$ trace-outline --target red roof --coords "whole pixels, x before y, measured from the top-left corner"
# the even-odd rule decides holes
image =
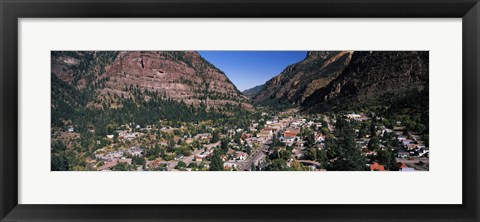
[[[284,137],[296,137],[297,135],[297,133],[296,132],[286,131],[284,133]]]
[[[370,166],[370,170],[373,171],[385,171],[385,167],[384,166],[379,164],[376,162],[375,162],[371,165]]]

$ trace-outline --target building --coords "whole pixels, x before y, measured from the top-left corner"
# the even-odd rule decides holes
[[[174,160],[175,158],[175,160],[179,160],[184,158],[184,155],[182,154],[177,154],[179,155],[175,156]]]
[[[128,165],[132,164],[132,159],[131,158],[127,158],[123,157],[117,161],[121,162],[119,163],[127,163]]]
[[[235,153],[235,159],[237,160],[244,161],[248,156],[248,154],[244,152],[238,151],[236,152]]]
[[[263,128],[260,132],[260,133],[257,134],[257,137],[262,138],[270,138],[274,135],[273,134],[272,130],[264,129]]]
[[[223,166],[225,168],[223,169],[231,170],[235,169],[239,166],[235,163],[233,162],[225,162]]]
[[[285,138],[292,137],[296,137],[297,136],[297,132],[291,131],[286,131],[285,130],[284,135]]]
[[[373,171],[385,171],[385,167],[384,166],[379,164],[376,162],[374,162],[374,163],[370,165],[370,170]]]
[[[201,140],[206,140],[211,138],[211,134],[209,133],[205,133],[201,134],[197,134],[195,137],[194,135],[194,139]]]
[[[349,119],[357,119],[361,118],[361,115],[353,113],[351,114],[347,114],[345,117]]]
[[[206,156],[202,155],[199,155],[195,156],[195,161],[200,162],[204,160],[202,159]]]

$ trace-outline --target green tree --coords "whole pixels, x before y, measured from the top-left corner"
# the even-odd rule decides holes
[[[283,159],[274,159],[268,166],[267,164],[266,170],[269,171],[288,171],[289,169],[285,160]]]
[[[214,130],[212,134],[212,137],[211,142],[214,143],[218,142],[220,138],[219,139],[219,134],[217,130]]]
[[[182,161],[179,161],[175,167],[175,169],[183,170],[184,169],[187,167],[186,163]]]
[[[340,171],[358,171],[367,170],[366,164],[367,162],[365,157],[363,157],[360,151],[357,147],[355,141],[355,133],[353,128],[349,122],[342,119],[337,119],[337,140],[328,141],[326,144],[327,151],[327,155],[330,161],[326,168],[329,170]]]
[[[122,162],[120,163],[119,163],[112,168],[112,170],[117,171],[125,171],[129,170],[127,168],[127,164]]]
[[[222,171],[224,170],[223,165],[224,164],[221,158],[220,159],[220,154],[218,150],[214,150],[213,155],[210,162],[210,166],[209,170],[212,171]]]
[[[229,140],[228,138],[225,138],[221,140],[221,148],[224,154],[225,153],[228,151],[229,147],[228,148]]]

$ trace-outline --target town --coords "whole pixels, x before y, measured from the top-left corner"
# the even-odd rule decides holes
[[[250,126],[246,128],[219,127],[210,121],[204,121],[196,123],[182,123],[180,127],[169,126],[167,121],[154,125],[143,125],[128,123],[114,129],[112,133],[96,141],[97,150],[85,158],[85,170],[98,171],[274,171],[332,171],[345,170],[396,171],[429,171],[429,158],[428,135],[420,135],[407,122],[388,120],[373,114],[350,112],[346,113],[301,115],[295,108],[282,112],[274,113],[262,111],[259,118],[251,121]],[[358,153],[359,164],[356,168],[343,168],[350,164],[338,163],[342,161],[341,155],[349,155],[350,152]],[[76,138],[75,125],[60,133],[61,137]],[[341,151],[349,144],[354,147],[353,151]],[[90,133],[95,134],[95,129],[91,126]],[[344,126],[342,132],[338,128]],[[347,138],[350,134],[350,143]]]

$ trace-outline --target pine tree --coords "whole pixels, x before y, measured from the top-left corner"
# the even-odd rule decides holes
[[[214,150],[213,155],[210,162],[210,166],[209,170],[212,171],[223,171],[223,162],[221,158],[220,159],[220,154],[218,150]]]

